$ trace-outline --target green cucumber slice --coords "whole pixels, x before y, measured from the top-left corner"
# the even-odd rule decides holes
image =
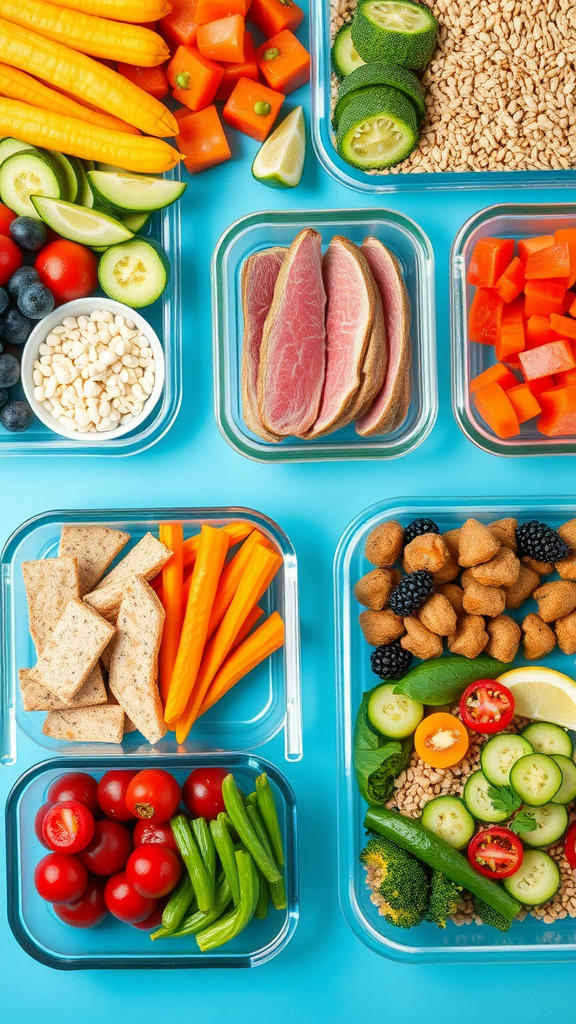
[[[504,888],[507,892],[525,905],[536,906],[549,900],[559,889],[561,880],[557,864],[545,853],[539,850],[534,849],[525,851],[521,867],[510,877],[503,879]]]
[[[394,693],[395,683],[384,683],[374,689],[368,701],[367,710],[368,719],[374,728],[381,734],[390,738],[399,739],[412,735],[423,717],[424,711],[423,705],[404,695]]]
[[[522,841],[532,847],[547,847],[555,843],[563,836],[568,824],[568,813],[565,806],[551,802],[541,806],[534,806],[524,805],[523,811],[533,816],[538,826],[535,830],[522,833]]]
[[[452,796],[438,796],[425,805],[421,818],[422,825],[444,840],[455,849],[461,849],[469,844],[475,829],[475,822],[462,800]]]
[[[187,187],[185,183],[167,179],[129,173],[125,171],[110,171],[94,170],[88,172],[88,179],[97,204],[119,213],[146,212],[165,208],[179,199]]]
[[[352,41],[352,25],[349,23],[342,26],[336,35],[332,48],[332,65],[335,73],[340,80],[344,79],[348,75],[359,67],[366,64],[357,52]]]
[[[413,105],[401,91],[390,87],[375,87],[362,90],[356,95],[352,95],[340,118],[337,136],[337,150],[340,156],[351,165],[363,170],[380,169],[390,167],[406,159],[418,143],[418,127],[416,115]]]
[[[367,62],[384,61],[407,68],[422,71],[428,64],[436,46],[438,22],[430,9],[425,4],[415,3],[410,0],[365,0],[358,5],[352,24],[352,41],[357,52]]]
[[[530,742],[535,752],[547,754],[551,756],[558,754],[571,757],[573,750],[572,740],[566,730],[552,723],[540,722],[533,722],[522,730],[522,735]]]
[[[347,76],[339,87],[337,101],[333,116],[333,124],[337,127],[342,113],[354,91],[371,86],[390,86],[397,89],[406,95],[414,106],[419,124],[423,120],[425,113],[425,96],[424,91],[419,81],[413,73],[405,69],[394,65],[382,63],[365,64]]]
[[[76,203],[87,208],[92,208],[94,202],[92,193],[88,183],[86,171],[81,160],[75,157],[69,156],[68,159],[74,171],[77,181],[77,187]]]
[[[552,754],[553,760],[557,763],[561,770],[562,774],[562,783],[559,789],[552,799],[552,803],[557,804],[567,804],[576,799],[576,765],[572,759],[564,755]]]
[[[65,201],[36,195],[32,197],[32,202],[37,213],[46,224],[64,238],[89,246],[110,246],[132,238],[133,234],[124,224],[103,213]]]
[[[468,809],[473,816],[480,821],[491,824],[495,824],[505,821],[507,817],[506,812],[495,808],[487,791],[492,785],[482,771],[478,770],[469,776],[464,787],[463,798]]]
[[[160,297],[164,291],[169,279],[170,265],[168,257],[161,246],[151,240],[136,239],[127,243],[116,245],[108,249],[101,258],[98,270],[99,281],[102,288],[109,297],[136,308],[148,305]]]
[[[522,757],[532,752],[531,744],[522,736],[512,734],[502,733],[491,738],[484,746],[481,753],[481,766],[484,774],[490,783],[495,786],[501,786],[508,785],[510,781],[510,771],[515,762]]]
[[[33,150],[37,152],[36,147],[12,138],[7,137],[0,140],[0,165],[10,156],[16,153]]]
[[[62,172],[64,180],[64,191],[62,198],[72,203],[76,201],[78,197],[78,179],[71,161],[68,157],[53,150],[48,150],[46,155],[59,166]]]
[[[130,231],[132,231],[135,235],[143,231],[149,224],[152,218],[153,214],[152,212],[143,212],[141,213],[133,213],[125,215],[121,217],[122,221]]]
[[[563,777],[561,769],[552,758],[544,754],[532,753],[524,756],[515,762],[510,771],[510,784],[523,802],[533,806],[541,806],[549,802],[560,789]]]
[[[43,196],[52,197],[50,201],[58,200],[64,192],[64,181],[63,174],[58,165],[36,150],[30,151],[26,150],[7,157],[0,166],[0,196],[3,202],[19,215],[31,216],[39,219],[39,215],[31,200],[31,197]]]

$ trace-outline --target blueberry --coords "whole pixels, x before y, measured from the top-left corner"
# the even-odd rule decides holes
[[[35,283],[21,288],[17,297],[17,302],[18,308],[24,316],[34,319],[40,319],[48,315],[54,309],[54,297],[48,288],[44,285],[40,283]]]
[[[26,216],[21,216],[14,219],[11,223],[9,228],[11,237],[22,249],[30,251],[37,251],[45,245],[46,241],[46,230],[44,224],[39,220],[35,218]]]
[[[13,401],[4,406],[0,412],[0,422],[5,429],[12,432],[22,432],[27,430],[31,425],[33,414],[29,405],[23,401]]]
[[[9,305],[9,296],[4,288],[0,287],[0,317],[6,311]]]
[[[3,388],[0,391],[0,408],[1,410],[8,401],[9,395],[7,389]]]
[[[11,387],[16,384],[20,377],[20,366],[18,360],[12,355],[4,352],[0,357],[0,387],[5,388]]]
[[[18,346],[22,345],[27,341],[32,329],[32,322],[26,317],[21,314],[19,310],[15,308],[10,308],[6,314],[4,320],[4,342]]]
[[[12,299],[16,299],[21,289],[26,286],[40,282],[37,270],[31,266],[22,266],[13,273],[8,283],[8,289]]]

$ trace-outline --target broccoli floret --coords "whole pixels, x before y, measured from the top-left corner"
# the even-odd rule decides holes
[[[436,924],[441,928],[445,928],[447,920],[451,915],[455,913],[461,900],[462,888],[448,878],[440,871],[434,869],[430,885],[430,897],[426,916],[426,920]]]
[[[473,894],[473,905],[475,913],[482,919],[483,923],[504,932],[508,931],[512,922],[508,920],[502,915],[488,904],[478,897]]]
[[[418,925],[423,919],[428,903],[428,879],[423,865],[413,856],[390,841],[378,836],[371,836],[359,858],[367,869],[367,884],[372,893],[371,899],[387,922],[396,926],[407,929]]]

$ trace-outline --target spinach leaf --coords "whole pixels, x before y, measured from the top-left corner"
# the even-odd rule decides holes
[[[391,797],[394,787],[394,780],[408,764],[412,750],[412,737],[402,741],[390,740],[376,733],[370,725],[367,714],[367,704],[372,691],[368,691],[363,697],[357,716],[354,729],[353,752],[356,777],[361,794],[368,803],[384,803]]]
[[[435,706],[447,705],[458,701],[464,690],[469,684],[483,678],[495,678],[503,673],[506,667],[503,663],[483,654],[472,660],[458,654],[431,660],[419,664],[408,672],[396,686],[394,692],[404,694],[426,705]]]

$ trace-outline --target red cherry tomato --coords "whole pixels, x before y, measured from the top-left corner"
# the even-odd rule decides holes
[[[209,820],[215,819],[219,813],[226,811],[222,795],[222,782],[230,772],[220,768],[200,768],[192,771],[185,782],[182,791],[184,803],[194,817],[203,817]]]
[[[50,849],[42,833],[42,827],[45,816],[47,812],[53,805],[47,802],[42,805],[41,806],[36,813],[34,823],[34,829],[37,838],[46,849]]]
[[[67,801],[53,805],[47,812],[44,819],[42,829],[44,838],[49,848],[53,850],[73,854],[80,852],[90,843],[94,834],[95,824],[93,816],[86,806],[75,801]]]
[[[176,854],[180,854],[169,822],[157,822],[141,819],[136,822],[133,833],[133,842],[135,848],[146,844],[157,844],[171,850]]]
[[[71,903],[54,905],[54,910],[57,916],[66,924],[77,928],[90,928],[99,924],[107,915],[107,910],[104,899],[104,880],[97,878],[89,878],[83,896]]]
[[[135,816],[126,808],[126,795],[129,783],[137,775],[135,771],[118,769],[106,772],[98,782],[97,793],[98,802],[101,809],[108,818],[122,822],[130,820]]]
[[[162,916],[164,908],[167,902],[167,899],[161,899],[157,901],[157,905],[148,918],[141,922],[136,922],[131,926],[141,930],[148,930],[159,927],[162,922]]]
[[[22,266],[23,260],[23,255],[18,245],[10,238],[4,235],[0,235],[0,286],[6,285],[14,272]]]
[[[181,873],[180,863],[173,852],[157,844],[146,844],[135,849],[129,857],[126,867],[126,875],[128,880],[141,895],[150,898],[158,898],[166,895],[171,892],[179,880]]]
[[[132,924],[142,922],[151,915],[156,908],[156,900],[149,898],[143,897],[128,880],[124,871],[122,871],[109,878],[106,883],[104,893],[106,906],[113,916],[125,923]]]
[[[515,703],[513,695],[507,687],[495,680],[483,679],[470,684],[463,693],[460,702],[460,712],[463,722],[469,729],[484,734],[491,734],[503,731],[508,727],[514,714],[514,707]]]
[[[48,243],[38,254],[34,265],[42,282],[53,294],[57,304],[66,302],[93,294],[97,286],[97,274],[98,262],[96,256],[89,249],[75,242],[61,239]]]
[[[92,874],[99,876],[110,876],[122,870],[125,866],[133,847],[130,833],[126,827],[118,822],[103,819],[96,822],[92,840],[79,855],[81,861]]]
[[[9,236],[9,229],[10,225],[17,215],[4,204],[0,203],[0,234],[2,235]]]
[[[84,866],[77,857],[61,853],[52,853],[45,856],[36,866],[34,873],[34,880],[37,891],[41,898],[51,903],[70,903],[80,898],[86,889],[88,874]]]
[[[573,821],[569,826],[566,833],[565,842],[565,855],[569,865],[573,871],[576,871],[576,821]]]
[[[487,877],[502,879],[511,876],[520,868],[523,858],[523,846],[517,835],[509,829],[504,827],[491,827],[478,832],[472,839],[467,850],[469,862],[481,874]]]
[[[100,809],[98,804],[97,793],[98,785],[96,780],[91,775],[81,772],[70,772],[62,775],[52,783],[48,791],[47,800],[52,803],[75,801],[86,805],[94,817],[100,816]]]
[[[145,769],[137,774],[130,782],[126,795],[126,807],[134,817],[140,818],[156,822],[163,822],[169,820],[175,813],[180,802],[181,794],[179,785],[170,773],[162,769]]]

